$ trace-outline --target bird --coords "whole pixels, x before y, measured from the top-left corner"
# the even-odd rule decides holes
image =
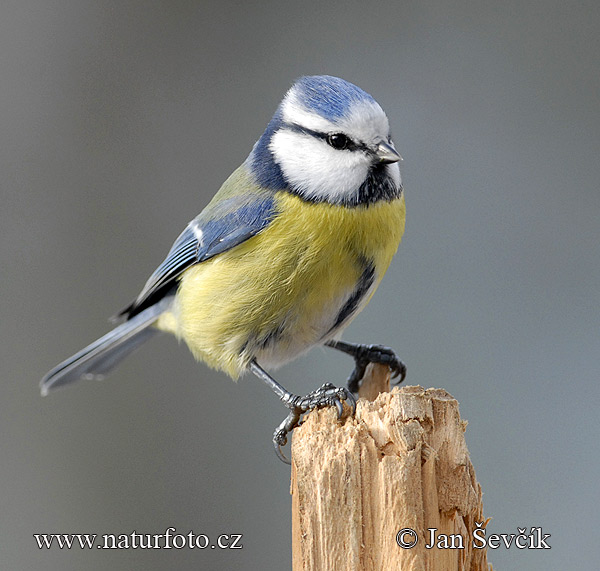
[[[392,349],[383,346],[350,343],[340,339],[344,330],[371,299],[400,244],[405,224],[404,192],[398,163],[403,159],[394,146],[387,116],[375,99],[361,88],[341,78],[328,75],[299,77],[285,94],[267,126],[243,163],[230,175],[205,208],[185,228],[132,303],[117,315],[123,321],[109,332],[48,372],[40,382],[42,395],[81,379],[100,379],[136,348],[160,331],[170,333],[186,343],[196,359],[236,379],[248,371],[266,383],[290,411],[274,433],[272,442],[279,457],[289,463],[281,449],[287,442],[287,436],[300,422],[303,414],[315,408],[335,405],[341,418],[344,401],[354,413],[359,384],[369,363],[388,364],[394,377],[403,380],[407,369]],[[352,356],[356,363],[345,388],[326,383],[302,397],[286,390],[270,372],[317,346],[331,347]]]

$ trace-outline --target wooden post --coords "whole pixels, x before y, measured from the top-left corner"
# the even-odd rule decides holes
[[[472,534],[477,523],[488,524],[483,516],[481,488],[476,479],[464,438],[467,423],[460,419],[457,401],[444,390],[409,386],[389,392],[389,373],[387,367],[369,366],[360,394],[373,396],[383,390],[372,402],[364,398],[359,400],[355,417],[346,416],[341,422],[336,422],[336,410],[324,409],[312,412],[301,426],[294,431],[292,447],[292,516],[293,570],[352,571],[362,570],[445,571],[488,571],[486,550],[473,548]],[[419,541],[411,548],[402,548],[397,541],[398,531],[413,529]],[[406,531],[401,538],[406,545],[415,541],[411,531]],[[428,549],[432,528],[437,539],[433,548]],[[439,541],[448,548],[438,548]]]

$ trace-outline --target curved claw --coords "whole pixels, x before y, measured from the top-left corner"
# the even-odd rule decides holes
[[[291,465],[291,461],[284,455],[281,449],[281,445],[274,441],[273,444],[274,444],[275,452],[277,456],[282,462],[286,464]]]
[[[357,403],[355,398],[351,391],[346,391],[347,396],[346,401],[350,401],[349,405],[351,409],[351,415],[354,416],[356,412]]]
[[[398,377],[400,378],[394,382],[395,385],[399,385],[404,381],[406,377],[407,371],[406,367],[402,361],[398,361],[397,366],[393,368],[393,373],[392,378],[396,379]]]
[[[406,377],[406,367],[391,348],[386,347],[379,345],[362,345],[342,344],[339,343],[332,346],[352,355],[355,360],[355,367],[347,382],[350,392],[357,393],[361,381],[365,374],[366,368],[369,363],[378,363],[389,367],[392,379],[400,378],[393,384],[399,384],[403,382]]]
[[[337,399],[335,400],[335,404],[337,411],[337,418],[339,421],[342,417],[343,413],[343,405],[341,401],[342,400]]]
[[[290,393],[286,395],[285,404],[290,410],[288,415],[277,428],[273,435],[273,443],[276,455],[283,462],[287,464],[291,463],[282,451],[282,447],[285,446],[288,440],[287,435],[297,426],[301,423],[301,415],[313,409],[328,406],[335,406],[337,411],[337,417],[339,421],[342,418],[344,409],[343,403],[345,400],[351,409],[353,416],[356,410],[356,401],[351,392],[343,388],[337,388],[330,383],[325,383],[318,389],[310,393],[304,397],[299,397]]]
[[[272,439],[276,454],[281,461],[287,464],[290,464],[290,462],[280,449],[287,444],[288,440],[287,436],[299,422],[300,416],[299,411],[293,409],[275,430],[273,434],[273,439]]]

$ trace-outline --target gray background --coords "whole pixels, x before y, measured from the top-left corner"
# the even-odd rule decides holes
[[[401,154],[408,213],[405,240],[376,297],[346,333],[346,339],[394,345],[409,366],[409,383],[445,388],[456,397],[469,424],[467,439],[494,533],[516,533],[517,526],[540,526],[551,535],[552,551],[498,550],[489,554],[496,569],[593,568],[597,563],[599,352],[600,223],[599,3],[562,1],[412,2],[244,2],[4,0],[0,8],[0,147],[1,227],[0,569],[284,569],[290,566],[289,469],[276,459],[270,447],[271,432],[285,412],[274,396],[253,377],[236,384],[195,362],[185,347],[168,337],[154,339],[103,383],[83,383],[42,400],[36,383],[45,371],[107,330],[106,318],[131,300],[179,233],[247,154],[292,80],[302,74],[327,73],[344,77],[372,93],[387,111]],[[37,550],[33,532],[162,533],[170,525],[185,533],[243,533],[243,551],[127,551]],[[317,349],[278,374],[289,388],[303,393],[325,380],[341,383],[352,366],[348,358]]]

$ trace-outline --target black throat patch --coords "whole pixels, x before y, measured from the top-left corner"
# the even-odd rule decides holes
[[[402,186],[396,184],[388,174],[385,164],[375,164],[369,171],[367,177],[358,190],[355,196],[349,197],[350,204],[344,204],[350,206],[367,205],[375,203],[379,201],[391,201],[400,197],[402,192]],[[354,198],[355,202],[351,202]]]

